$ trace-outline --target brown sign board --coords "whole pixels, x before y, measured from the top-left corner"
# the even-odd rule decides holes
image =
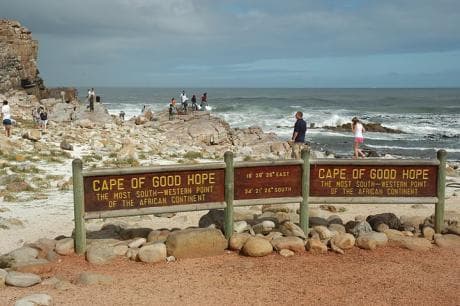
[[[392,166],[370,165],[311,165],[310,170],[310,196],[327,197],[437,197],[437,166],[430,166],[426,165],[416,166],[396,165]]]
[[[234,199],[239,200],[269,198],[296,197],[301,196],[302,170],[301,165],[287,165],[283,166],[267,166],[243,167],[235,168],[235,173],[234,186],[235,194]]]
[[[84,178],[84,200],[86,212],[127,209],[134,209],[150,207],[194,204],[198,204],[224,201],[224,169],[216,169],[214,170],[198,170],[176,171],[120,175],[88,176]]]

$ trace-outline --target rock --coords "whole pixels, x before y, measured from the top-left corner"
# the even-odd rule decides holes
[[[366,234],[359,236],[356,240],[356,244],[359,248],[369,250],[373,250],[377,248],[377,241],[373,239]]]
[[[343,221],[339,216],[335,215],[332,215],[327,218],[328,226],[334,224],[336,224],[343,225]]]
[[[293,236],[298,237],[304,239],[306,239],[306,236],[302,229],[298,226],[292,222],[288,221],[282,223],[279,227],[280,232],[286,236]]]
[[[424,238],[419,238],[411,237],[401,236],[394,239],[390,239],[391,241],[396,242],[398,246],[411,250],[416,251],[426,251],[432,248],[432,246],[431,242]]]
[[[5,282],[8,285],[18,287],[29,287],[37,284],[41,282],[41,278],[38,275],[30,273],[25,273],[13,271],[10,271],[6,277]]]
[[[6,277],[8,273],[6,270],[2,269],[0,269],[0,289],[5,286],[5,283]]]
[[[148,122],[148,120],[145,116],[141,115],[139,117],[138,115],[135,119],[135,124],[138,125],[142,125]]]
[[[19,299],[15,302],[14,306],[26,306],[45,305],[52,305],[52,298],[48,294],[40,293],[38,294],[33,294]]]
[[[33,141],[39,141],[41,138],[41,134],[40,130],[39,130],[33,129],[35,130],[30,130],[25,132],[22,136],[22,138],[27,139]]]
[[[105,244],[99,243],[98,244],[94,244],[89,247],[86,252],[86,260],[91,263],[94,264],[106,264],[108,263],[116,257],[116,255],[114,252],[114,248],[111,246]]]
[[[275,250],[279,251],[283,249],[287,249],[292,251],[295,252],[301,252],[305,251],[305,245],[303,240],[297,237],[291,236],[287,237],[282,237],[274,239],[270,242]]]
[[[163,243],[153,243],[155,244],[146,245],[140,248],[138,255],[138,258],[143,262],[152,263],[165,261],[166,255],[167,257],[167,252],[166,245]]]
[[[128,244],[128,247],[131,248],[139,248],[148,241],[147,240],[146,238],[137,238],[135,239]]]
[[[402,225],[406,226],[410,226],[418,230],[423,223],[424,223],[425,217],[419,216],[406,216],[404,215],[400,217],[400,218]]]
[[[152,230],[151,228],[141,228],[135,227],[137,228],[131,228],[121,229],[120,234],[120,238],[124,240],[132,239],[141,237],[146,239]]]
[[[76,125],[82,128],[91,129],[92,129],[97,125],[94,122],[89,119],[82,119],[77,121],[76,120]]]
[[[147,242],[165,242],[167,238],[170,234],[171,232],[168,230],[154,230],[150,232],[147,238]]]
[[[335,223],[333,223],[329,225],[328,228],[331,231],[335,231],[339,233],[346,233],[345,227],[343,225]]]
[[[174,232],[169,235],[166,241],[167,252],[168,256],[173,256],[179,259],[182,258],[199,257],[223,254],[225,249],[227,248],[227,241],[220,230],[209,228],[202,228],[200,229],[188,229]]]
[[[202,216],[199,221],[199,227],[201,228],[205,228],[212,227],[218,229],[223,229],[224,219],[224,211],[222,210],[214,209],[210,209],[208,213]]]
[[[388,241],[388,237],[387,236],[385,233],[375,232],[370,232],[368,233],[362,233],[358,238],[362,237],[362,240],[373,240],[376,242],[376,246],[378,247],[387,245]]]
[[[275,222],[268,220],[263,221],[263,222],[256,224],[252,227],[255,233],[258,234],[267,234],[275,228]]]
[[[403,233],[397,230],[392,229],[388,229],[384,232],[390,241],[395,240],[399,240],[400,238],[400,237],[404,236]]]
[[[61,255],[70,255],[74,253],[74,239],[72,238],[63,238],[65,239],[58,240],[56,243],[55,252]]]
[[[346,233],[338,233],[338,234],[332,237],[331,242],[332,243],[336,246],[343,250],[350,249],[355,245],[355,238],[352,234]]]
[[[164,218],[171,218],[176,216],[177,214],[173,212],[167,212],[165,213],[155,213],[154,215],[155,217]]]
[[[358,237],[360,234],[368,232],[372,232],[372,229],[370,225],[365,221],[350,221],[345,224],[346,232],[349,233],[350,233],[356,237]]]
[[[376,229],[376,232],[386,233],[384,232],[389,229],[389,226],[386,224],[382,223],[378,225]]]
[[[243,220],[244,221],[238,221],[234,222],[233,227],[233,231],[237,233],[242,233],[247,230],[249,230],[249,226],[247,222]]]
[[[435,233],[434,229],[431,227],[425,226],[422,231],[423,237],[428,240],[431,241],[432,241]]]
[[[329,230],[326,226],[315,226],[313,229],[319,234],[319,238],[322,240],[326,240],[332,238],[334,235],[334,233]]]
[[[126,253],[126,257],[133,261],[137,261],[138,259],[139,249],[137,248],[129,248],[127,252]]]
[[[281,204],[270,204],[268,205],[264,205],[262,208],[262,213],[269,212],[277,213],[278,212],[282,212],[289,213],[290,211],[290,210],[289,206]]]
[[[241,250],[246,242],[251,236],[249,233],[234,233],[230,239],[229,242],[229,246],[228,246],[230,250],[239,251]]]
[[[22,263],[29,262],[37,258],[39,254],[38,250],[34,248],[26,246],[23,246],[8,253],[8,256],[12,258],[12,260],[11,264],[13,265],[17,265]]]
[[[265,239],[258,237],[250,237],[246,242],[243,247],[242,250],[243,254],[253,257],[259,257],[268,255],[272,253],[273,249],[273,247],[271,243]]]
[[[449,234],[443,235],[439,234],[435,234],[434,237],[435,244],[439,247],[444,248],[460,248],[460,236],[458,236],[454,234]]]
[[[94,273],[90,272],[82,272],[79,276],[77,283],[83,285],[99,285],[99,284],[103,285],[112,284],[113,282],[113,277],[101,274]]]
[[[447,232],[451,234],[460,235],[460,224],[456,225],[458,224],[452,224],[447,227]]]
[[[36,305],[45,306],[52,305],[52,298],[50,295],[42,293],[35,293],[37,294],[32,294],[21,298],[16,301],[15,306],[32,306]]]
[[[48,260],[40,258],[36,259],[34,259],[27,262],[23,262],[19,264],[15,264],[12,268],[16,271],[25,273],[42,274],[47,273],[52,271],[53,267],[53,266]]]
[[[326,226],[326,228],[329,224],[327,220],[323,218],[319,217],[309,217],[309,225],[310,227],[321,226]]]
[[[284,257],[290,257],[295,255],[296,254],[292,251],[287,249],[281,249],[279,252],[280,255]]]
[[[61,141],[60,146],[61,149],[71,151],[73,150],[73,146],[67,142],[68,141],[64,139],[64,140]]]
[[[115,255],[120,256],[125,256],[129,248],[126,244],[118,244],[113,247],[113,251]]]
[[[317,239],[308,239],[306,243],[306,248],[309,252],[316,253],[327,253],[327,246],[319,240]]]
[[[391,229],[398,229],[401,227],[401,223],[399,219],[395,214],[391,213],[384,213],[380,214],[367,216],[366,220],[374,230],[377,230],[377,227],[382,223],[387,225]]]

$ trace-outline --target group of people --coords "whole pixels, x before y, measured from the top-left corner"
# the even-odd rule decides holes
[[[306,147],[305,140],[305,136],[307,129],[307,125],[303,117],[303,113],[299,110],[295,115],[296,121],[294,127],[293,134],[291,139],[292,143],[292,152],[291,157],[297,159],[301,159],[301,153],[302,149]],[[353,158],[357,159],[360,157],[364,158],[366,157],[362,150],[361,151],[360,145],[364,143],[364,138],[363,134],[366,130],[360,120],[356,117],[352,118],[351,130],[354,136],[354,142],[353,149],[354,153]]]
[[[38,128],[43,130],[45,133],[46,131],[48,120],[48,114],[46,110],[43,106],[40,105],[37,109],[33,109],[32,112],[32,116],[34,121],[37,125]]]
[[[171,100],[169,107],[169,120],[173,120],[177,114],[181,111],[182,113],[187,114],[188,110],[188,102],[189,100],[184,90],[180,93],[181,107],[182,108],[178,109],[176,99],[173,97]],[[199,105],[198,106],[197,101],[196,94],[192,95],[191,102],[191,107],[192,111],[205,110],[208,105],[207,98],[207,94],[206,92],[202,94],[201,100],[201,104]]]

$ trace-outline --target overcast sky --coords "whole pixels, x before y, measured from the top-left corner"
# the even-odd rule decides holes
[[[33,37],[39,40],[39,69],[47,85],[92,86],[202,87],[450,87],[460,87],[460,0],[229,0],[225,1],[197,0],[1,0],[0,5],[0,17],[18,20],[32,31]]]

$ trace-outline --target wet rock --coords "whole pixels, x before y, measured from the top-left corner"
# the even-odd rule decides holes
[[[367,216],[366,220],[374,230],[377,230],[377,227],[381,224],[386,224],[391,229],[398,229],[401,227],[401,223],[399,219],[395,214],[391,213],[384,213],[380,214]]]
[[[147,245],[141,247],[138,254],[138,258],[143,262],[152,263],[165,261],[166,255],[167,257],[167,252],[166,245],[163,243],[156,243]]]
[[[209,228],[201,228],[199,229],[188,229],[174,232],[169,235],[166,241],[166,244],[168,256],[173,256],[179,259],[181,258],[202,257],[223,254],[225,249],[227,248],[227,241],[220,230]]]
[[[318,239],[308,239],[306,243],[306,248],[309,252],[316,253],[327,253],[328,248],[327,247],[327,246]]]
[[[246,242],[251,236],[249,233],[234,233],[230,239],[229,242],[229,248],[230,250],[239,251],[241,250]]]
[[[287,249],[292,251],[295,252],[301,252],[305,251],[305,245],[303,240],[297,237],[291,236],[289,237],[282,237],[274,239],[270,242],[275,250],[279,251],[283,249]]]
[[[15,306],[31,306],[38,305],[45,306],[52,305],[53,303],[52,297],[50,295],[42,293],[36,293],[21,298],[16,301]]]
[[[6,277],[5,282],[8,285],[18,287],[29,287],[37,284],[41,282],[41,278],[38,275],[30,273],[25,273],[13,271],[10,271]]]
[[[304,239],[306,239],[306,235],[305,234],[301,228],[295,224],[289,221],[287,221],[280,225],[279,228],[280,232],[286,236],[293,236],[298,237]]]
[[[242,250],[243,254],[253,257],[259,257],[268,255],[272,253],[273,249],[273,247],[271,243],[265,239],[258,237],[250,237],[246,242],[243,247]]]
[[[310,227],[321,226],[326,226],[326,228],[329,224],[327,220],[323,218],[319,217],[309,217],[309,225]]]
[[[224,219],[224,212],[223,210],[211,209],[213,210],[209,210],[209,212],[201,217],[199,221],[199,227],[202,228],[206,228],[210,227],[218,229],[223,229]]]
[[[345,224],[345,226],[346,232],[351,234],[355,236],[356,237],[358,237],[360,234],[368,232],[372,232],[372,229],[368,222],[364,221],[350,221]]]
[[[335,215],[332,215],[327,218],[328,226],[334,224],[336,224],[343,225],[343,221],[339,216]]]

